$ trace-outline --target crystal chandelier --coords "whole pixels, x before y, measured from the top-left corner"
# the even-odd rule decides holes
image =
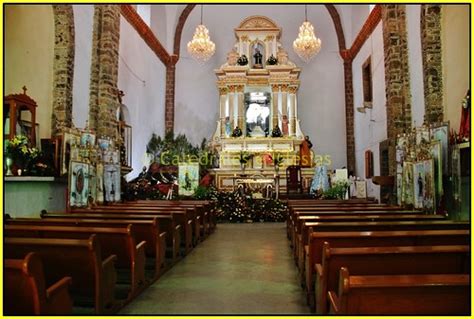
[[[187,49],[189,54],[196,60],[200,63],[204,63],[210,59],[214,55],[215,51],[215,44],[210,39],[208,29],[202,24],[203,8],[201,4],[201,23],[197,27],[194,34],[193,38],[187,45]]]
[[[321,48],[321,40],[315,36],[314,32],[314,28],[312,24],[307,21],[307,7],[305,4],[305,20],[299,29],[298,37],[293,43],[293,47],[298,56],[307,63],[311,60],[311,58],[318,54]]]

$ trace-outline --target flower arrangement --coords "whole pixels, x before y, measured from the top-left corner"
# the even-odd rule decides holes
[[[245,152],[240,152],[239,158],[239,162],[241,165],[245,165],[253,158],[253,154],[252,154]]]
[[[346,193],[351,184],[351,181],[347,179],[348,180],[339,180],[334,183],[334,185],[323,193],[322,196],[323,199],[344,199]]]
[[[36,165],[42,153],[37,148],[28,146],[29,142],[27,137],[23,135],[16,135],[10,140],[6,141],[5,146],[5,152],[6,156],[11,158],[15,166],[19,169],[27,170],[31,171]]]

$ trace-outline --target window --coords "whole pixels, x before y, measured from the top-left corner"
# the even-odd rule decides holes
[[[371,57],[369,57],[363,65],[362,68],[363,87],[364,107],[368,108],[372,107],[372,99],[373,101],[372,92],[372,78],[371,61]]]

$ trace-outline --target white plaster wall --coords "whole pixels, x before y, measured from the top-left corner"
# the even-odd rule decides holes
[[[264,15],[275,21],[283,29],[282,40],[283,46],[289,54],[290,59],[302,68],[300,89],[298,95],[299,116],[303,132],[311,137],[316,154],[328,154],[332,157],[334,169],[346,166],[346,143],[343,62],[338,52],[337,38],[331,17],[323,5],[308,5],[308,20],[314,24],[317,36],[322,40],[322,50],[308,65],[301,61],[293,51],[292,44],[304,19],[304,7],[296,5],[206,5],[204,9],[204,24],[209,28],[211,38],[216,44],[216,54],[202,67],[188,55],[186,45],[191,39],[200,18],[199,7],[194,9],[184,27],[181,45],[181,58],[177,65],[176,82],[175,133],[185,133],[193,143],[198,143],[204,138],[210,138],[215,130],[218,117],[218,92],[216,88],[214,70],[226,61],[226,55],[231,49],[235,41],[233,29],[239,25],[242,20],[251,15]]]
[[[89,115],[89,98],[92,50],[93,17],[94,15],[94,5],[74,5],[73,8],[74,16],[75,38],[74,74],[73,85],[73,105],[72,114],[74,127],[85,128]]]
[[[459,132],[461,113],[461,104],[463,99],[470,84],[470,60],[469,51],[470,47],[469,10],[469,5],[453,5],[443,5],[442,10],[442,49],[443,71],[444,99],[444,119],[450,121],[450,126]]]
[[[420,22],[421,10],[421,5],[406,5],[406,12],[407,34],[408,55],[410,82],[411,103],[412,119],[412,126],[421,126],[424,120],[425,106],[424,95],[423,72],[422,52],[421,43],[421,26]]]
[[[39,138],[49,138],[51,134],[51,121],[53,97],[53,69],[54,47],[54,17],[51,5],[4,5],[5,24],[4,37],[4,48],[5,52],[4,63],[5,70],[4,79],[4,95],[22,93],[22,88],[25,84],[28,90],[27,94],[37,102],[36,121],[40,127]]]
[[[375,30],[362,47],[359,53],[353,61],[353,71],[354,109],[354,119],[356,159],[356,170],[355,174],[361,178],[365,178],[365,151],[370,149],[373,153],[374,171],[374,176],[380,175],[379,150],[379,143],[387,138],[385,82],[384,57],[383,44],[382,23],[379,23]],[[363,105],[363,97],[362,66],[369,56],[372,56],[372,72],[373,94],[373,110],[366,110],[366,114],[360,113],[355,109]],[[367,195],[380,199],[380,187],[372,183],[371,178],[367,182]]]
[[[154,34],[159,40],[161,44],[165,47],[168,52],[171,52],[168,47],[168,28],[166,16],[167,14],[166,5],[151,5],[150,18],[150,27]]]
[[[132,135],[133,139],[132,148],[132,166],[134,170],[126,177],[129,179],[137,176],[140,172],[143,165],[141,161],[146,150],[146,146],[152,134],[164,135],[164,124],[165,68],[158,58],[138,34],[123,17],[121,17],[120,28],[121,34],[119,52],[119,65],[118,88],[124,91],[125,95],[123,101],[129,110],[133,131]]]

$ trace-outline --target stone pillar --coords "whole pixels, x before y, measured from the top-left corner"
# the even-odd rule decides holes
[[[231,130],[233,130],[234,129],[236,125],[236,121],[234,116],[235,104],[235,86],[231,85],[228,87],[229,115],[229,120],[231,124]]]
[[[237,123],[238,127],[242,130],[243,134],[244,137],[246,132],[246,130],[245,132],[246,127],[244,119],[245,119],[244,114],[244,86],[242,85],[238,85],[237,87],[236,85],[237,99]]]
[[[279,85],[275,84],[271,84],[272,92],[272,109],[271,116],[272,116],[271,121],[271,126],[270,130],[274,130],[273,129],[278,123],[278,117],[279,93]]]
[[[118,56],[120,32],[120,6],[116,5],[104,5],[95,5],[95,9],[93,31],[93,48],[91,70],[91,80],[89,122],[89,127],[96,130],[97,136],[105,136],[116,140],[118,132],[118,123],[116,119],[116,110],[119,105],[117,84],[118,78]]]
[[[296,97],[297,87],[289,87],[288,91],[289,93],[289,135],[291,136],[295,136],[296,134],[296,120],[297,116],[296,111],[296,102],[297,104]]]
[[[174,120],[175,110],[174,106],[175,98],[175,84],[176,68],[175,64],[171,64],[166,67],[166,81],[165,104],[165,132],[174,132]]]
[[[72,5],[66,5],[53,5],[55,32],[55,37],[53,73],[53,95],[52,130],[52,136],[56,135],[62,132],[64,128],[72,126],[72,100],[73,84],[75,45],[75,39],[74,18]]]
[[[442,6],[438,4],[421,4],[421,18],[420,16],[421,25],[422,61],[423,61],[424,79],[425,111],[425,123],[443,122],[443,85],[442,62],[441,23],[441,14]]]
[[[405,5],[390,5],[382,5],[383,40],[384,44],[384,58],[385,72],[386,94],[387,120],[387,134],[389,142],[388,157],[389,163],[389,175],[396,176],[396,160],[395,147],[397,135],[411,130],[411,104],[408,62],[408,54],[406,24],[406,9]]]
[[[280,126],[281,129],[283,134],[283,117],[285,116],[287,117],[287,121],[289,122],[288,113],[288,85],[281,85],[281,89],[282,109],[282,116],[280,120],[281,125]],[[289,135],[289,131],[288,134],[286,135]]]
[[[220,105],[220,117],[221,137],[226,137],[225,127],[226,121],[226,110],[227,92],[229,90],[225,87],[219,87]]]

